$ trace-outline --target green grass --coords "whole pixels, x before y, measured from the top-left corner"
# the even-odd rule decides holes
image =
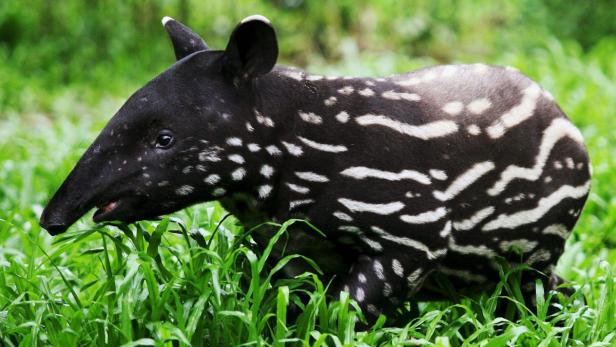
[[[556,270],[577,290],[571,298],[544,292],[540,284],[535,288],[539,298],[537,308],[522,306],[517,281],[520,269],[512,269],[494,291],[445,301],[406,305],[410,312],[392,326],[382,320],[366,332],[357,331],[354,320],[362,315],[345,295],[337,301],[326,300],[324,293],[328,284],[320,282],[318,276],[308,273],[291,280],[274,281],[272,276],[293,254],[271,269],[264,267],[269,252],[250,249],[249,234],[232,218],[223,219],[226,213],[217,203],[202,204],[180,212],[160,222],[143,222],[132,226],[112,225],[94,226],[87,215],[67,233],[52,239],[37,223],[43,205],[131,88],[103,97],[82,85],[50,91],[42,108],[36,100],[37,93],[24,88],[19,108],[5,110],[0,119],[0,346],[70,346],[79,345],[174,346],[281,345],[294,343],[313,346],[385,345],[482,346],[616,346],[616,198],[612,196],[616,182],[616,134],[611,127],[615,124],[616,96],[616,41],[607,40],[584,53],[575,45],[548,39],[544,45],[529,51],[499,54],[488,62],[516,66],[550,90],[565,111],[583,131],[591,156],[594,173],[590,199]],[[429,59],[415,59],[381,53],[356,53],[352,45],[346,47],[338,64],[332,65],[311,59],[311,71],[363,75],[388,74],[435,63]],[[303,312],[294,323],[287,318],[287,310],[291,301],[303,306]],[[496,303],[510,306],[504,318],[496,315]],[[300,220],[282,223],[278,236],[283,236],[287,226]],[[310,299],[303,303],[297,299],[300,292]]]

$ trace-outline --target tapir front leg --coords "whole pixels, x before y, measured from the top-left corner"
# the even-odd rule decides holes
[[[436,261],[428,258],[425,253],[412,250],[405,250],[405,252],[377,256],[371,255],[364,255],[360,256],[340,285],[339,290],[348,292],[359,304],[369,324],[373,323],[380,314],[388,315],[394,311],[402,301],[408,297],[409,293],[413,293],[418,290],[426,276],[436,267]]]

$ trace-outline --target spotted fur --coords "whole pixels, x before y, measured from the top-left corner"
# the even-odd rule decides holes
[[[268,220],[307,219],[325,233],[325,237],[297,225],[289,234],[286,251],[307,255],[319,263],[327,280],[334,278],[333,292],[347,290],[371,316],[392,311],[408,295],[422,291],[422,283],[436,273],[447,276],[461,287],[488,283],[498,279],[496,258],[527,263],[549,275],[584,205],[590,186],[590,167],[582,136],[544,89],[514,69],[479,64],[437,66],[386,78],[361,78],[314,75],[297,69],[274,67],[278,48],[271,24],[261,17],[250,17],[236,26],[225,51],[210,50],[196,33],[168,17],[164,21],[179,61],[132,96],[91,146],[43,212],[41,224],[52,233],[61,232],[92,207],[100,206],[93,219],[134,221],[165,214],[201,201],[218,200],[248,226]],[[293,262],[284,270],[290,276],[306,270],[303,263]],[[264,247],[271,235],[266,231],[253,235],[258,247]],[[158,146],[166,130],[176,139],[171,147]]]

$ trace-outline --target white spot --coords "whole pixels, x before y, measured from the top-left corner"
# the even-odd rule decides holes
[[[550,260],[551,256],[551,254],[549,250],[545,249],[540,249],[528,257],[526,261],[527,264],[531,265],[540,262],[542,262]]]
[[[540,199],[534,209],[526,210],[517,212],[510,215],[502,214],[495,219],[483,226],[482,230],[489,231],[499,229],[512,229],[522,225],[533,223],[537,221],[547,213],[552,208],[562,201],[564,199],[569,198],[578,199],[583,197],[587,194],[590,187],[590,181],[587,181],[586,183],[580,186],[563,185],[558,189],[548,196]]]
[[[324,183],[322,182],[328,182],[329,180],[327,177],[313,172],[295,172],[295,175],[299,178],[307,181]]]
[[[227,139],[226,142],[228,145],[233,146],[239,147],[242,146],[242,139],[241,139],[237,137],[231,137]]]
[[[360,287],[359,286],[356,290],[355,299],[359,302],[363,302],[365,298],[365,294],[363,289]]]
[[[544,182],[546,183],[550,183],[552,181],[552,177],[551,176],[547,176],[546,178],[545,176]]]
[[[576,167],[579,171],[580,170],[583,169],[584,165],[585,164],[581,162],[577,164]]]
[[[200,161],[218,162],[222,160],[221,159],[218,155],[219,151],[220,152],[221,148],[217,147],[213,147],[211,148],[207,148],[200,152],[198,156]]]
[[[435,169],[431,169],[430,168],[429,173],[434,179],[440,180],[442,181],[447,179],[448,177],[446,173],[442,170]]]
[[[311,112],[308,112],[298,111],[300,118],[306,122],[314,124],[321,124],[322,122],[322,117]]]
[[[421,78],[417,77],[410,77],[405,80],[399,81],[395,83],[403,87],[414,86],[424,81]]]
[[[346,86],[338,90],[338,93],[345,95],[349,95],[354,92],[354,88],[350,86]]]
[[[480,127],[474,124],[472,124],[467,127],[467,132],[471,135],[476,136],[482,133]]]
[[[332,106],[337,102],[337,98],[334,96],[332,96],[330,97],[324,101],[324,104],[327,106]]]
[[[312,199],[304,199],[302,200],[298,200],[290,201],[289,206],[289,210],[292,210],[299,206],[300,206],[313,203],[316,201]]]
[[[267,127],[273,127],[276,125],[275,124],[272,119],[268,117],[263,115],[262,113],[255,109],[253,110],[255,115],[255,116],[258,123],[263,125]]]
[[[501,173],[500,178],[487,192],[490,196],[496,196],[503,192],[509,183],[515,179],[523,179],[533,181],[537,180],[543,174],[543,169],[549,157],[552,150],[557,142],[564,137],[568,137],[581,144],[583,140],[582,136],[578,129],[565,119],[558,118],[553,120],[549,127],[544,130],[544,134],[539,147],[539,152],[535,158],[535,163],[533,167],[529,168],[520,167],[515,165],[510,165]],[[552,180],[546,177],[546,184]]]
[[[473,101],[469,103],[466,107],[469,112],[477,115],[481,114],[491,107],[492,105],[489,99],[485,98],[481,98]]]
[[[494,213],[495,209],[491,206],[482,209],[477,212],[467,219],[459,221],[453,223],[453,227],[457,230],[470,230]]]
[[[436,257],[426,245],[418,241],[405,237],[395,236],[376,226],[372,226],[371,230],[375,233],[381,238],[395,243],[400,245],[409,247],[426,253],[429,260],[430,259],[435,259]]]
[[[347,151],[347,147],[342,145],[335,145],[318,143],[316,142],[300,136],[297,137],[303,142],[303,143],[312,148],[326,152],[336,153],[343,152]]]
[[[279,148],[274,145],[271,145],[266,147],[266,151],[271,155],[273,156],[277,156],[282,154],[282,152]]]
[[[561,170],[563,167],[562,163],[559,161],[555,161],[554,164],[554,168],[557,170]]]
[[[403,221],[410,224],[423,224],[436,222],[442,218],[447,214],[447,210],[443,207],[439,207],[434,210],[423,212],[416,215],[401,215],[400,218]]]
[[[572,169],[574,169],[575,165],[575,164],[572,158],[571,157],[567,157],[566,159],[565,157],[565,161],[567,168]]]
[[[260,172],[260,174],[267,178],[269,178],[273,175],[274,171],[273,167],[269,165],[265,164],[261,167]]]
[[[250,122],[246,122],[245,125],[248,132],[254,132],[254,128]]]
[[[369,97],[374,95],[376,93],[373,90],[367,87],[365,89],[358,91],[358,95],[359,94],[362,96]]]
[[[376,204],[363,202],[344,198],[339,198],[338,201],[339,202],[352,212],[368,212],[377,214],[382,215],[389,215],[399,211],[404,208],[404,204],[398,201],[384,204]]]
[[[443,111],[453,116],[460,114],[464,108],[464,106],[462,102],[458,101],[453,101],[455,102],[450,102],[444,105],[442,108]]]
[[[392,90],[388,90],[390,91],[383,92],[381,95],[383,98],[391,100],[399,100],[416,101],[420,101],[421,97],[417,94],[413,93],[400,92],[396,92]]]
[[[397,173],[395,172],[391,172],[365,167],[350,167],[341,172],[342,175],[362,180],[369,177],[382,179],[392,181],[396,181],[408,179],[413,180],[425,185],[429,185],[431,182],[430,178],[426,175],[413,170],[403,170]]]
[[[381,313],[380,312],[375,305],[371,304],[368,304],[367,307],[367,311],[372,314],[376,316],[377,316]]]
[[[385,297],[389,297],[392,293],[392,288],[390,284],[386,282],[383,284],[383,288],[382,292]]]
[[[233,162],[240,164],[244,164],[245,162],[244,158],[240,155],[238,154],[230,154],[232,155],[228,155],[228,159]]]
[[[346,123],[348,121],[350,116],[349,115],[346,111],[341,111],[343,112],[338,113],[335,117],[338,121],[342,123]]]
[[[261,148],[258,144],[254,143],[249,143],[247,146],[250,152],[256,152],[260,151]]]
[[[303,153],[303,151],[301,147],[294,144],[283,141],[280,142],[285,146],[285,147],[289,153],[290,154],[296,157],[298,157],[302,155]]]
[[[375,274],[379,280],[384,280],[385,278],[383,266],[380,261],[376,260],[373,263],[373,267]]]
[[[339,211],[335,211],[333,214],[335,217],[339,219],[344,221],[349,222],[353,221],[353,218],[349,215],[343,212]]]
[[[271,185],[260,185],[258,189],[258,194],[260,198],[267,198],[270,194],[273,188]]]
[[[306,194],[310,192],[310,189],[306,187],[298,185],[291,183],[286,183],[286,184],[289,188],[291,190],[298,193],[302,194]]]
[[[210,185],[213,185],[219,182],[220,180],[220,176],[217,174],[211,174],[205,178],[204,181],[206,183]]]
[[[447,136],[458,131],[458,126],[455,122],[446,120],[432,122],[421,125],[412,125],[395,120],[383,115],[377,115],[368,114],[355,118],[357,123],[363,126],[378,125],[386,127],[403,134],[425,140]]]
[[[189,165],[189,166],[184,167],[182,171],[183,174],[187,174],[191,172],[193,168],[193,167]],[[144,178],[145,176],[146,175],[148,174],[144,174]]]
[[[231,176],[234,181],[238,181],[242,180],[245,176],[246,175],[246,171],[245,169],[240,167],[232,172],[231,175]]]
[[[363,273],[359,273],[358,276],[358,278],[359,282],[364,283],[368,282],[366,277]]]
[[[213,190],[212,194],[214,197],[218,197],[223,196],[226,192],[227,191],[223,188],[217,188]]]
[[[495,168],[494,162],[489,161],[478,163],[475,164],[469,169],[456,178],[445,191],[434,191],[433,193],[434,197],[442,201],[450,200],[456,196],[465,189],[469,187],[481,177]]]
[[[520,103],[506,112],[498,119],[493,122],[487,129],[488,135],[492,138],[499,138],[503,136],[508,129],[516,126],[532,116],[536,107],[538,97],[539,97],[541,89],[537,84],[533,83],[530,86],[523,90],[523,95]]]
[[[157,186],[162,187],[167,186],[169,185],[169,181],[165,180],[160,182],[157,185]]]
[[[392,268],[394,273],[400,277],[403,277],[404,273],[404,269],[402,265],[397,259],[393,259],[392,262]]]
[[[189,185],[184,185],[176,189],[176,194],[184,196],[189,194],[193,192],[195,188]]]

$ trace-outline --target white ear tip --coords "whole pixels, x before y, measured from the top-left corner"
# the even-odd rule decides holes
[[[162,25],[165,26],[167,22],[171,21],[169,20],[174,20],[174,19],[168,16],[166,16],[162,18]]]
[[[258,14],[257,14],[246,17],[239,23],[243,24],[243,23],[255,20],[264,22],[268,24],[271,24],[270,20],[263,16]]]

